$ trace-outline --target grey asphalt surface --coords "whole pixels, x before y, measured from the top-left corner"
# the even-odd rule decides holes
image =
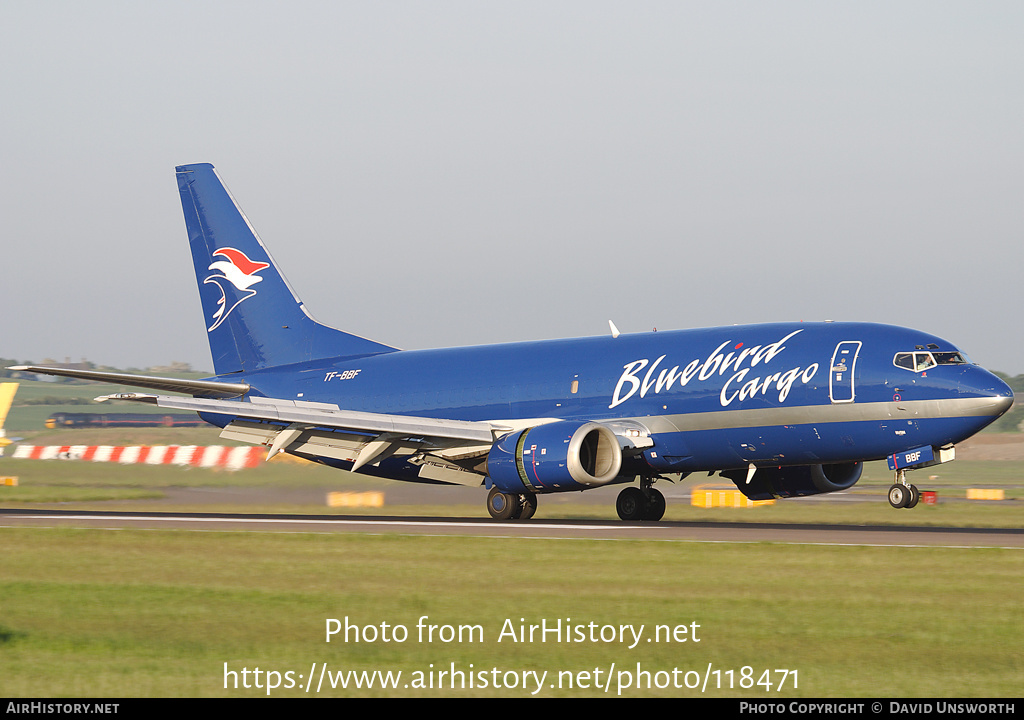
[[[0,509],[0,527],[56,527],[172,529],[196,531],[294,532],[441,535],[452,536],[622,540],[734,543],[765,543],[913,547],[983,547],[1024,548],[1024,529],[1002,529],[898,526],[790,525],[770,523],[681,522],[629,523],[607,520],[536,520],[501,523],[485,518],[329,515],[304,515],[229,513],[92,512],[20,509]]]

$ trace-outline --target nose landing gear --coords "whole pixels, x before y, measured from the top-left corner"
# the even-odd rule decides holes
[[[940,447],[924,446],[896,453],[888,457],[888,468],[895,471],[894,484],[889,488],[888,497],[891,506],[895,508],[912,508],[916,506],[921,498],[921,494],[917,487],[907,482],[906,477],[906,469],[919,469],[949,462],[955,459],[955,448],[951,443]]]
[[[920,492],[915,485],[907,483],[906,478],[906,473],[904,469],[900,469],[896,471],[894,483],[890,488],[888,492],[888,498],[890,505],[894,508],[912,508],[916,506],[920,499]]]

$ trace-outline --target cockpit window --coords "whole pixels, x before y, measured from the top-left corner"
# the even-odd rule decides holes
[[[969,362],[963,354],[959,352],[934,352],[933,355],[938,365],[957,364],[967,364]]]
[[[938,364],[930,352],[912,352],[897,353],[894,359],[894,365],[915,372],[922,372]]]
[[[895,366],[915,372],[922,372],[939,365],[969,364],[969,361],[964,354],[958,351],[928,352],[916,351],[918,352],[902,352],[896,354],[893,361]]]
[[[894,364],[898,367],[910,370],[914,370],[914,353],[897,353],[894,359]]]

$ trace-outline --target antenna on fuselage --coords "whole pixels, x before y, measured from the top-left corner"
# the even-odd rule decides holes
[[[610,328],[611,332],[613,338],[617,338],[620,334],[620,332],[612,320],[609,319],[608,323]]]

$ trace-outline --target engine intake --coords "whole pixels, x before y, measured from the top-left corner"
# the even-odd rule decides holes
[[[618,439],[612,430],[600,423],[559,421],[507,434],[496,441],[488,455],[487,464],[488,474],[493,484],[503,491],[519,493],[527,492],[540,493],[577,489],[582,490],[607,484],[618,476],[622,465],[622,452]]]
[[[744,495],[753,500],[807,496],[849,489],[860,479],[864,463],[858,462],[823,465],[762,468],[757,469],[750,483],[746,483],[747,469],[723,471],[722,475],[732,480]]]

